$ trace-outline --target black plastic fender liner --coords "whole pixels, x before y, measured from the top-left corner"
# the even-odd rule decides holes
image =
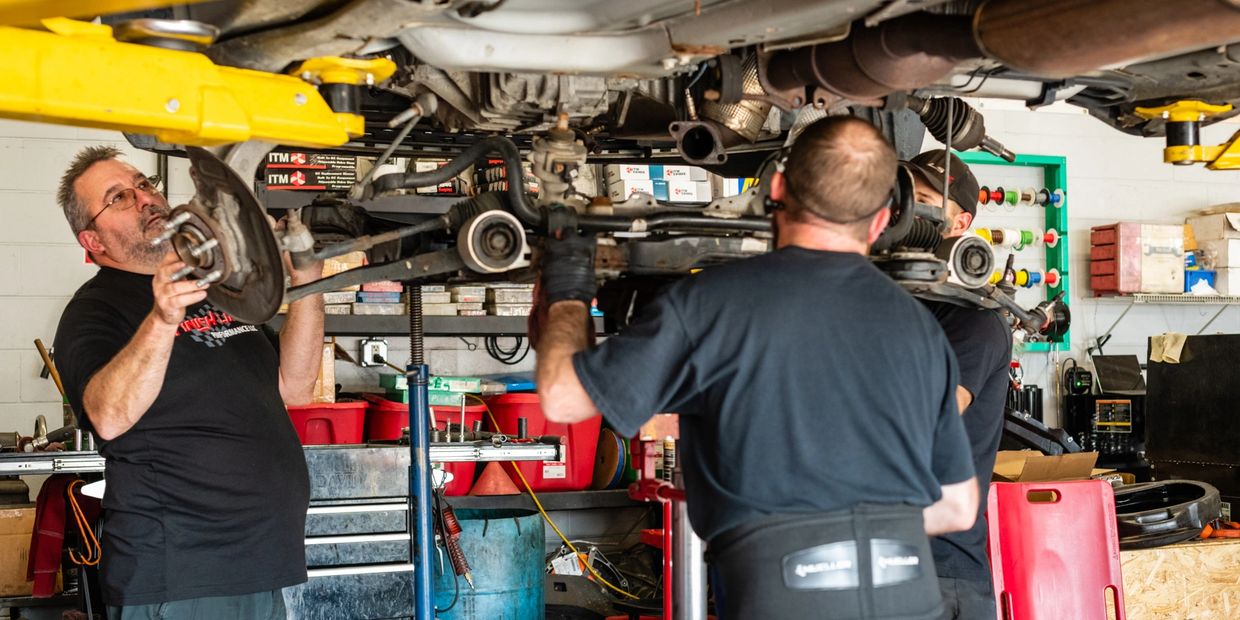
[[[1169,480],[1118,487],[1115,491],[1116,511],[1121,549],[1143,549],[1178,543],[1198,536],[1204,526],[1220,517],[1221,503],[1219,491],[1211,485],[1194,480]]]

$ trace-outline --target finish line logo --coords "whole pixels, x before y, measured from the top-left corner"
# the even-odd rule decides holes
[[[217,310],[208,303],[198,309],[194,316],[187,317],[178,327],[177,336],[185,334],[189,335],[191,339],[208,347],[222,346],[228,338],[240,334],[259,331],[252,325],[243,325],[229,326],[236,323],[236,319],[227,313]]]

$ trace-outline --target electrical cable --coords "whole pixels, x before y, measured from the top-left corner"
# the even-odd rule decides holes
[[[85,551],[80,554],[73,549],[69,550],[68,555],[74,563],[86,566],[96,566],[101,560],[101,548],[98,540],[94,534],[93,529],[81,508],[74,494],[75,489],[85,484],[83,480],[77,479],[70,483],[67,492],[69,502]]]
[[[499,345],[497,336],[489,336],[484,341],[487,353],[494,359],[508,366],[514,366],[520,364],[528,355],[531,349],[529,343],[522,337],[515,337],[515,343],[512,349],[506,349]],[[525,342],[525,347],[522,352],[522,343]]]
[[[518,467],[514,464],[512,471],[516,472],[522,483],[541,515],[560,538],[577,557],[581,557],[581,552],[573,545],[547,513],[531,486]],[[586,567],[594,578],[608,588],[628,598],[640,601],[639,597],[622,589],[603,578],[590,564],[586,562]],[[466,396],[475,399],[484,407],[491,422],[497,431],[500,431],[498,423],[488,405],[482,398],[472,394],[466,394]]]

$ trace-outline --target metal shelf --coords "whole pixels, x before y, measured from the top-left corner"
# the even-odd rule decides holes
[[[425,334],[429,336],[527,336],[527,317],[482,316],[478,317],[443,316],[427,316],[423,318]],[[388,336],[409,335],[409,318],[404,316],[350,315],[327,315],[325,319],[325,336]],[[285,317],[279,314],[267,324],[278,331],[282,327]],[[602,317],[593,317],[596,333],[603,333],[604,326]]]
[[[352,202],[373,213],[436,215],[446,213],[453,204],[468,199],[464,196],[410,195],[387,196]],[[321,192],[286,190],[262,190],[258,192],[260,202],[268,210],[286,210],[304,207],[321,194],[333,192]]]
[[[1093,301],[1133,304],[1147,304],[1151,305],[1168,304],[1209,305],[1222,304],[1220,305],[1240,304],[1240,296],[1224,295],[1159,294],[1142,293],[1117,296],[1103,296],[1092,298]]]
[[[636,501],[630,498],[626,489],[557,492],[538,492],[538,498],[547,511],[652,506],[656,504]],[[455,508],[506,509],[520,509],[537,510],[528,493],[518,495],[498,496],[458,496],[446,498],[448,502]]]

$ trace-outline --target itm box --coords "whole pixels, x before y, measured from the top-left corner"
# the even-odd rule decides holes
[[[674,181],[668,181],[668,202],[708,202],[712,199],[710,186],[709,182],[703,181],[693,181],[678,180]]]
[[[692,166],[668,165],[650,165],[649,170],[651,179],[658,179],[670,181],[708,181],[707,173],[704,169]]]
[[[624,180],[651,180],[650,170],[650,166],[638,164],[610,164],[605,167],[604,175],[606,180],[609,184],[615,181]]]

